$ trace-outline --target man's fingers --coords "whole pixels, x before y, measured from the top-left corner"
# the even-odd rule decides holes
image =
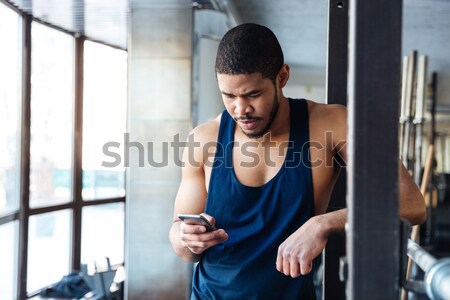
[[[290,265],[289,261],[285,258],[283,260],[283,273],[287,276],[291,275],[290,274]]]
[[[183,240],[202,241],[218,240],[220,242],[224,241],[228,239],[228,235],[224,230],[220,229],[215,231],[210,232],[198,233],[184,233],[180,236]]]
[[[305,275],[311,272],[312,268],[312,262],[310,261],[302,260],[300,264],[300,271],[302,275]]]
[[[291,261],[290,264],[290,276],[294,278],[300,276],[300,267],[297,261]]]
[[[289,250],[284,247],[284,245],[281,245],[278,250],[276,265],[277,270],[287,276],[290,276],[294,278],[299,277],[300,275],[309,273],[311,270],[310,261],[305,260],[303,267],[298,259],[298,253]]]
[[[206,231],[206,227],[202,225],[196,225],[182,224],[180,228],[180,231],[185,234],[198,234],[205,233]]]
[[[198,249],[205,249],[210,247],[215,244],[214,243],[213,241],[209,241],[205,242],[201,241],[189,241],[187,244],[189,248]]]
[[[276,268],[279,272],[283,272],[283,260],[281,255],[279,253],[277,256],[276,264]]]
[[[190,251],[196,254],[202,253],[209,248],[225,241],[228,239],[228,234],[222,229],[211,232],[204,233],[198,234],[181,234],[180,238],[184,246],[190,249]]]
[[[209,240],[221,242],[225,241],[228,239],[228,235],[223,229],[219,229],[208,233],[206,236],[210,237]]]
[[[185,246],[191,250],[194,254],[199,254],[203,252],[209,248],[225,241],[228,239],[228,235],[222,230],[218,230],[214,232],[210,232],[202,234],[184,234],[181,238]]]
[[[205,217],[209,222],[211,224],[212,224],[214,227],[216,222],[215,218],[205,213],[201,213],[201,215]]]

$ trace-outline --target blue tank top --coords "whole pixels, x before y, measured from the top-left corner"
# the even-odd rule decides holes
[[[290,109],[290,131],[289,144],[284,163],[278,172],[270,181],[259,187],[252,187],[241,184],[235,175],[232,162],[232,151],[234,138],[235,122],[225,110],[222,114],[217,146],[210,180],[205,212],[216,218],[216,227],[224,229],[230,237],[227,241],[206,250],[201,260],[194,269],[191,299],[256,299],[289,300],[293,299],[312,300],[316,298],[311,273],[294,279],[275,270],[278,246],[313,215],[314,208],[312,180],[309,155],[309,122],[307,102],[303,99],[299,100],[289,99]]]

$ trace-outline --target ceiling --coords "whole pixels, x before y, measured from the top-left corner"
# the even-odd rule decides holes
[[[227,0],[233,2],[237,12],[243,22],[253,22],[265,25],[272,29],[278,37],[285,52],[286,61],[293,66],[299,66],[310,69],[324,69],[326,60],[327,20],[328,0],[305,0]],[[151,8],[153,2],[165,2],[152,0],[8,0],[15,6],[41,20],[55,25],[71,32],[77,32],[95,40],[103,41],[112,45],[123,48],[127,48],[127,20],[130,3],[134,5],[145,5]],[[450,72],[450,59],[448,53],[450,46],[450,1],[444,0],[404,0],[404,17],[403,50],[405,54],[414,48],[430,56],[431,69]],[[202,0],[196,1],[210,7],[208,3],[221,1]],[[167,2],[182,2],[189,6],[190,0],[171,0]]]
[[[70,32],[76,32],[86,36],[91,39],[106,43],[123,49],[127,48],[127,29],[130,6],[150,8],[155,7],[188,7],[195,1],[205,8],[212,9],[214,3],[232,3],[235,8],[234,12],[242,22],[253,22],[265,25],[272,29],[278,37],[285,53],[285,60],[294,69],[319,74],[319,78],[324,78],[326,61],[327,21],[328,0],[200,0],[196,1],[190,0],[0,0],[9,2],[24,11],[45,22],[53,24]],[[429,71],[438,71],[440,83],[438,93],[440,103],[450,105],[450,55],[448,55],[450,47],[450,0],[404,0],[403,27],[403,53],[407,54],[414,49],[429,56]]]
[[[127,34],[128,0],[6,0],[14,6],[42,21],[59,27],[69,32],[81,34],[93,40],[103,42],[119,48],[126,49],[127,45]]]
[[[287,0],[274,1],[266,0],[262,1],[258,0],[234,0],[238,12],[244,22],[252,22],[264,25],[272,29],[278,38],[284,51],[286,62],[293,66],[298,66],[305,67],[309,69],[314,68],[324,69],[326,60],[327,22],[327,1],[307,0]]]
[[[272,29],[278,37],[285,51],[286,61],[291,64],[309,68],[325,68],[326,56],[327,28],[327,20],[328,0],[282,0],[278,1],[262,0],[233,0],[242,19],[246,22],[253,22],[265,25]],[[450,72],[450,59],[449,55],[450,43],[450,1],[444,0],[404,0],[403,21],[403,53],[405,54],[416,48],[420,53],[428,55],[430,59],[430,70]]]
[[[265,0],[233,0],[240,18],[244,22],[252,22],[265,25],[272,29],[277,36],[284,50],[286,62],[299,74],[308,73],[315,77],[325,79],[325,74],[327,50],[327,26],[328,0],[281,0],[277,1]],[[428,55],[428,73],[431,78],[431,72],[437,72],[438,76],[438,110],[445,114],[442,119],[446,121],[450,131],[450,119],[447,112],[450,104],[450,0],[403,0],[403,18],[402,51],[404,56],[413,50],[417,50],[419,54]],[[382,22],[382,15],[379,20]]]

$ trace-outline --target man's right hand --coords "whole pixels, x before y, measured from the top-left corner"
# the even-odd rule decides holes
[[[183,246],[189,249],[192,253],[197,254],[201,254],[207,249],[225,241],[228,239],[228,234],[222,229],[218,229],[214,231],[207,232],[205,226],[201,225],[193,225],[187,224],[181,221],[180,228],[180,239]],[[215,219],[208,215],[203,213],[202,215],[212,224],[215,225]]]

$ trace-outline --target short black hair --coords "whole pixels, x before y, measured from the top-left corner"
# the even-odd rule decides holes
[[[229,30],[223,37],[218,47],[215,68],[216,74],[225,74],[229,75],[261,73],[263,77],[275,81],[277,75],[284,63],[284,56],[280,45],[274,33],[268,28],[261,25],[250,23],[246,23],[235,27]]]

